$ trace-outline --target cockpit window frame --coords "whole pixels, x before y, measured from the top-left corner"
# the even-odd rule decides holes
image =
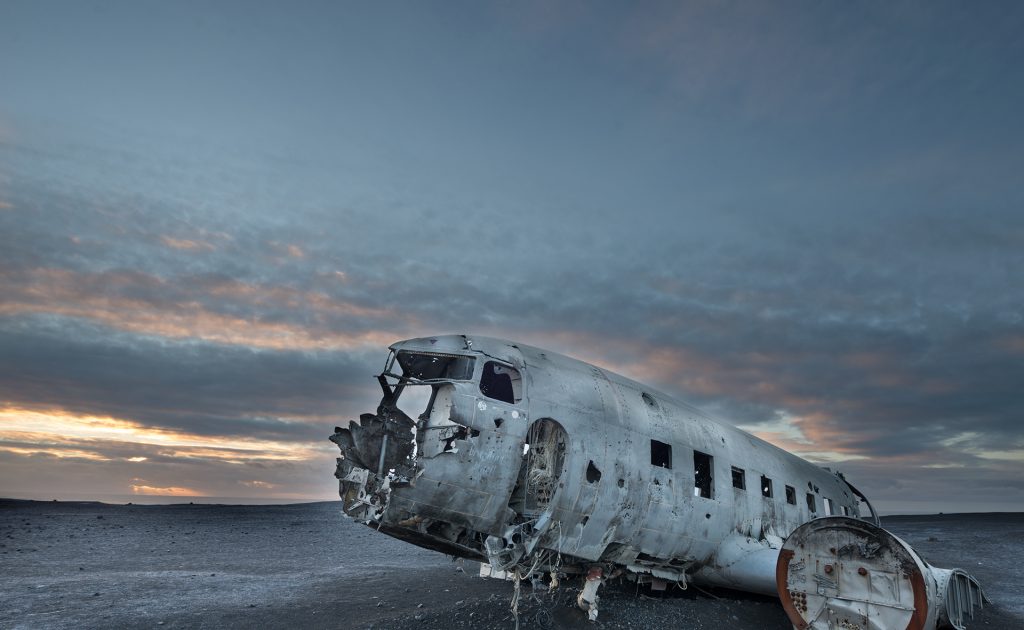
[[[521,404],[525,398],[525,388],[522,370],[508,362],[498,360],[488,357],[488,360],[482,363],[480,370],[480,374],[477,380],[477,387],[481,394],[490,400],[495,400],[506,404],[515,405]],[[512,400],[493,396],[484,389],[484,380],[488,367],[493,365],[510,371],[516,375],[510,378],[509,386]]]
[[[403,348],[391,351],[383,375],[397,379],[401,382],[411,385],[420,384],[435,384],[455,382],[473,382],[476,376],[477,366],[477,356],[472,354],[452,353]],[[424,356],[448,359],[456,359],[465,362],[462,371],[450,376],[441,376],[434,378],[421,378],[409,373],[399,355],[411,355]],[[397,362],[402,370],[402,374],[394,374],[394,366]]]

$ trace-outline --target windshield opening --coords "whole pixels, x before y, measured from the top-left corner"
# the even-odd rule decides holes
[[[403,369],[403,378],[409,378],[420,381],[451,380],[468,380],[472,379],[475,358],[469,356],[452,354],[400,351],[397,354],[397,361]]]

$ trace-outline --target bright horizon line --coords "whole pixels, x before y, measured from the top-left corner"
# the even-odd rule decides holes
[[[245,506],[274,505],[297,505],[313,503],[327,503],[340,502],[340,498],[333,499],[327,498],[264,497],[196,496],[164,495],[137,495],[125,494],[83,495],[77,498],[41,498],[32,493],[0,492],[0,500],[26,501],[42,503],[97,503],[114,506],[136,505],[159,506],[182,505],[222,505]],[[896,512],[879,510],[879,517],[912,516],[929,516],[971,514],[1024,514],[1024,510],[1013,510],[969,509],[950,512],[942,512],[930,510],[907,510]]]
[[[258,497],[192,495],[120,494],[115,493],[90,495],[71,493],[64,493],[53,496],[44,496],[38,493],[14,492],[0,491],[0,500],[30,501],[44,503],[100,503],[108,505],[169,505],[192,504],[227,505],[292,505],[308,503],[340,502],[340,498]]]

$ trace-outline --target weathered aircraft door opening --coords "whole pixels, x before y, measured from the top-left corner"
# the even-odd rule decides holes
[[[935,569],[878,525],[878,516],[866,497],[837,472],[819,467],[639,383],[568,357],[508,341],[451,334],[394,343],[384,370],[377,378],[383,395],[375,413],[365,413],[330,436],[341,452],[336,471],[345,514],[381,532],[428,549],[487,563],[492,574],[523,580],[550,576],[551,589],[570,576],[584,580],[578,603],[593,620],[598,615],[598,588],[607,579],[626,579],[642,584],[688,583],[778,594],[797,627],[907,628],[930,630],[943,623],[959,629],[984,598],[978,583],[963,571]]]
[[[526,443],[528,447],[513,500],[520,514],[529,518],[539,517],[548,507],[554,494],[563,470],[566,452],[567,438],[564,428],[556,421],[549,419],[541,419],[532,424],[527,435]]]

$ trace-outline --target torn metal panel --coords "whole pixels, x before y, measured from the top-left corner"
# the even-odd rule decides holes
[[[375,413],[364,414],[331,436],[341,451],[336,472],[346,514],[382,532],[420,546],[487,563],[490,573],[519,579],[551,574],[556,585],[560,576],[599,576],[586,581],[588,614],[596,615],[596,589],[602,580],[623,576],[647,584],[706,584],[764,593],[776,592],[776,565],[785,538],[835,513],[859,523],[863,507],[877,526],[877,515],[866,498],[839,473],[815,465],[639,383],[594,366],[538,348],[485,337],[449,335],[396,342],[378,379],[383,395]],[[901,592],[903,574],[878,570],[872,588],[899,598],[892,614],[943,620],[958,628],[981,601],[978,584],[960,571],[945,573],[929,567],[920,577],[945,598],[940,606],[915,598],[917,591]],[[802,577],[809,589],[777,592],[794,610],[816,606],[820,588],[827,595],[844,584],[829,572],[799,573],[796,563],[792,579]],[[862,556],[876,552],[865,539]]]

